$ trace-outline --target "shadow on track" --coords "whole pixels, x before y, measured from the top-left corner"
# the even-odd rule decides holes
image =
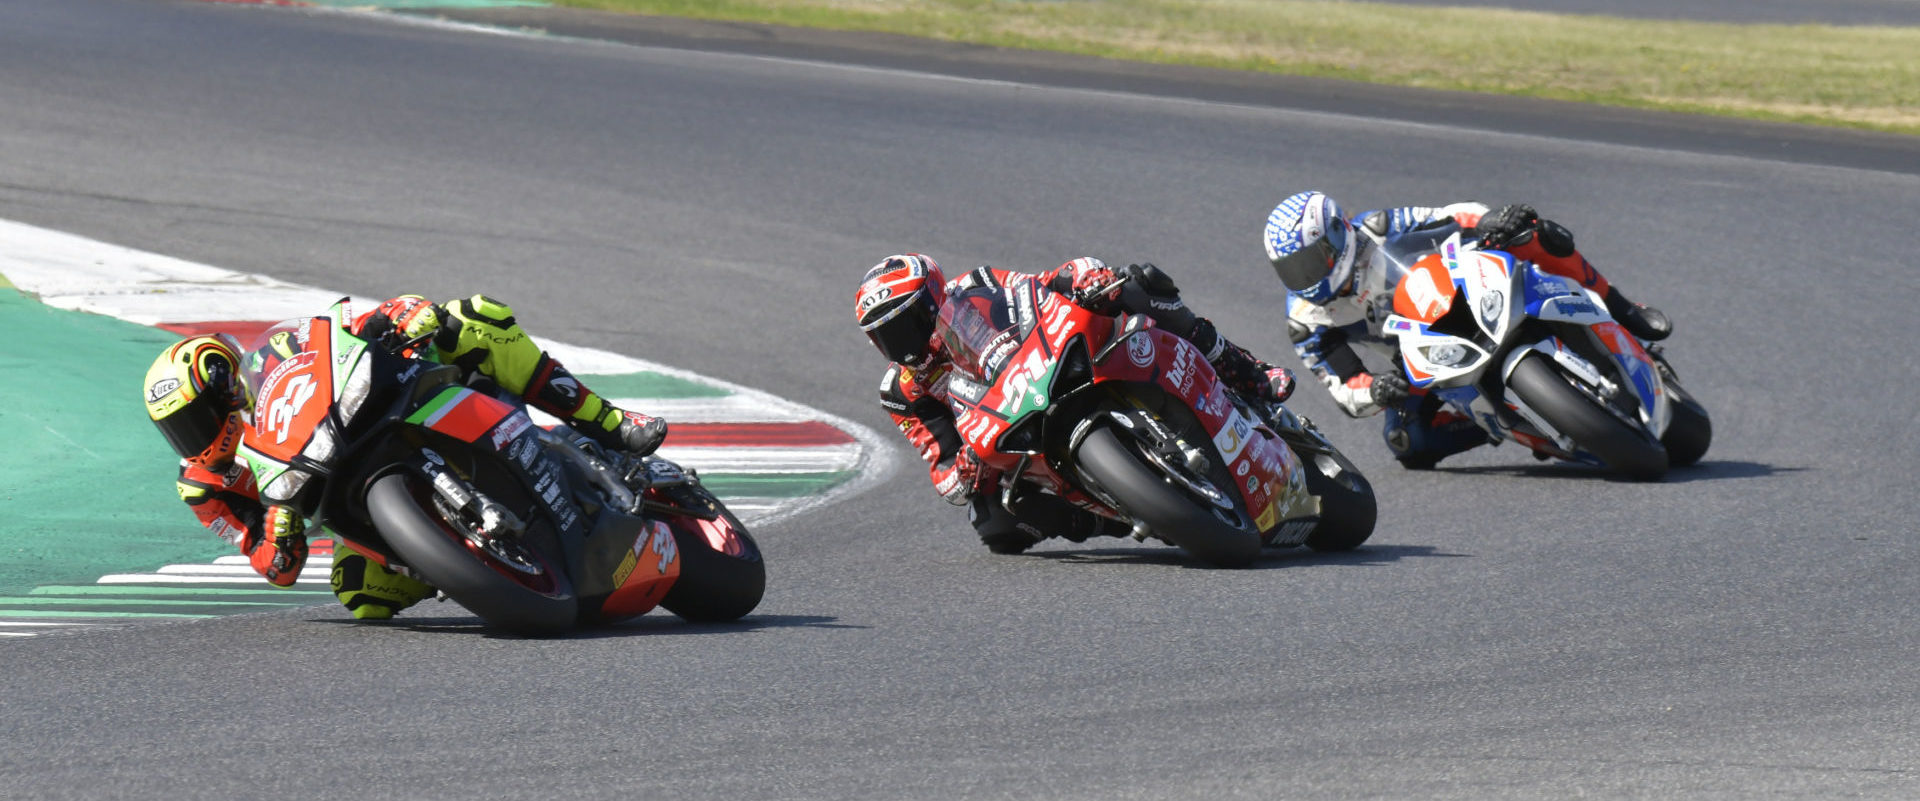
[[[1388,564],[1412,557],[1462,558],[1472,554],[1444,553],[1432,546],[1404,545],[1364,545],[1355,550],[1344,552],[1317,552],[1303,548],[1263,551],[1258,560],[1244,568],[1217,568],[1197,561],[1182,552],[1168,546],[1108,547],[1080,550],[1058,550],[1031,552],[1023,556],[1068,563],[1159,565],[1200,570],[1263,570],[1321,565],[1373,565]]]
[[[1528,464],[1439,467],[1427,472],[1437,475],[1479,476],[1492,475],[1558,480],[1605,481],[1616,483],[1642,483],[1604,469],[1587,465],[1566,463],[1536,463]],[[1703,481],[1768,477],[1780,473],[1800,472],[1808,469],[1799,467],[1778,467],[1754,462],[1709,460],[1685,467],[1672,468],[1662,480],[1650,484],[1676,484]]]
[[[796,628],[838,628],[855,629],[867,627],[837,623],[837,617],[813,615],[750,615],[739,620],[725,623],[689,623],[667,612],[656,616],[647,616],[618,625],[588,628],[555,637],[531,638],[491,629],[475,617],[461,616],[402,618],[376,622],[334,618],[309,620],[314,623],[397,629],[424,634],[451,634],[499,639],[599,639],[625,637],[707,635],[748,632],[765,629]]]

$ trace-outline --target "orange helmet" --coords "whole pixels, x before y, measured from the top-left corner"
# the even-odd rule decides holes
[[[193,336],[167,347],[148,369],[144,385],[144,398],[149,416],[173,450],[183,458],[208,466],[219,465],[231,459],[239,445],[241,426],[238,413],[246,403],[239,385],[240,346],[235,338],[225,334]]]
[[[856,293],[856,319],[861,329],[881,352],[891,361],[911,367],[922,366],[931,352],[935,325],[946,296],[944,277],[935,261],[923,255],[908,253],[888,257],[868,271]]]

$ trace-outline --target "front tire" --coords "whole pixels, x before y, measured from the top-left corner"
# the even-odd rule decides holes
[[[1230,526],[1184,491],[1175,487],[1144,463],[1110,427],[1100,426],[1089,432],[1074,454],[1078,470],[1103,488],[1130,515],[1146,522],[1151,528],[1202,561],[1221,567],[1240,567],[1249,564],[1260,554],[1261,544],[1259,534]]]
[[[458,523],[445,520],[434,507],[433,492],[424,479],[410,472],[391,473],[375,481],[365,499],[372,521],[390,547],[428,582],[489,624],[517,633],[536,636],[559,634],[572,629],[576,621],[577,603],[570,582],[558,566],[560,561],[525,542],[518,544],[530,561],[540,566],[544,575],[537,580],[516,580],[514,568],[490,563],[490,555],[473,547],[462,533]]]
[[[1561,433],[1570,437],[1580,447],[1595,455],[1608,467],[1639,481],[1659,481],[1668,470],[1668,453],[1660,443],[1651,439],[1644,430],[1622,421],[1578,389],[1549,365],[1544,357],[1530,354],[1520,359],[1508,379],[1508,388]]]

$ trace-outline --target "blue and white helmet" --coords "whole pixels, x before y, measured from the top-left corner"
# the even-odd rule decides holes
[[[1353,229],[1336,202],[1318,191],[1306,191],[1289,196],[1271,212],[1265,227],[1265,248],[1275,272],[1287,288],[1313,304],[1326,304],[1351,280],[1357,249],[1353,245]]]

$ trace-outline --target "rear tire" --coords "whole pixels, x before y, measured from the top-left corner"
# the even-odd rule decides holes
[[[762,599],[765,586],[765,567],[758,545],[734,516],[714,499],[713,504],[720,514],[719,523],[730,526],[743,551],[738,557],[715,549],[701,530],[697,518],[682,516],[667,520],[682,559],[681,573],[660,603],[663,608],[690,622],[724,622],[739,619],[752,611]]]
[[[1674,384],[1667,384],[1672,393],[1672,412],[1668,427],[1661,440],[1667,451],[1669,464],[1676,467],[1690,466],[1698,462],[1708,450],[1712,439],[1712,424],[1706,410],[1689,395]]]
[[[1347,551],[1356,548],[1370,538],[1377,521],[1377,501],[1369,481],[1357,471],[1341,470],[1338,477],[1328,476],[1315,459],[1302,457],[1302,468],[1307,471],[1306,484],[1309,492],[1319,498],[1322,518],[1303,543],[1312,550],[1323,552]]]
[[[1132,516],[1144,521],[1155,531],[1200,560],[1219,567],[1239,567],[1249,564],[1260,554],[1261,542],[1257,533],[1232,527],[1212,514],[1200,501],[1170,483],[1141,461],[1112,429],[1103,425],[1089,432],[1074,454],[1078,469],[1107,491]]]
[[[374,526],[408,566],[419,573],[423,579],[493,626],[531,636],[560,634],[575,627],[577,604],[570,581],[558,566],[561,561],[523,541],[521,546],[538,561],[551,584],[542,590],[508,577],[511,568],[492,566],[474,551],[456,524],[443,519],[433,507],[432,491],[421,477],[405,472],[389,474],[375,481],[365,499]]]
[[[1509,389],[1560,432],[1570,437],[1580,447],[1595,455],[1608,467],[1639,481],[1659,481],[1668,470],[1668,453],[1661,444],[1650,439],[1645,431],[1624,422],[1577,389],[1542,357],[1534,354],[1522,357],[1515,366],[1508,380]]]

